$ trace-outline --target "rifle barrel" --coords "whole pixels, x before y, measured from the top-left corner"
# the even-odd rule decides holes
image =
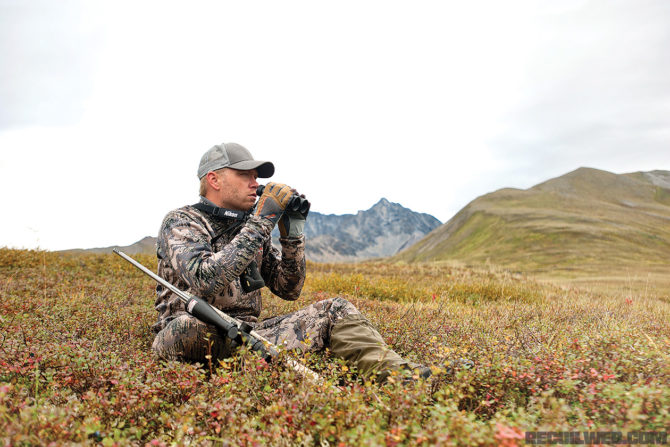
[[[178,296],[184,303],[188,303],[189,297],[185,293],[147,268],[124,253],[113,248],[113,252],[120,256],[124,259],[132,264],[143,272],[149,276],[161,285],[167,288]]]

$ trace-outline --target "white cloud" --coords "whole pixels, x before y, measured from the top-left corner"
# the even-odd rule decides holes
[[[14,44],[0,47],[4,61],[26,61],[17,77],[0,70],[5,91],[23,92],[6,113],[23,112],[22,126],[0,129],[0,180],[5,208],[19,210],[17,219],[0,224],[0,244],[34,246],[36,237],[48,249],[126,244],[156,231],[166,211],[196,200],[196,167],[202,153],[214,144],[232,140],[247,146],[258,159],[271,159],[277,167],[276,180],[287,182],[307,194],[317,212],[354,213],[384,197],[445,221],[476,196],[504,186],[526,186],[585,164],[617,170],[641,168],[619,147],[604,145],[615,136],[649,145],[638,149],[645,166],[668,168],[668,156],[659,156],[655,142],[667,141],[667,105],[656,99],[667,98],[670,87],[656,72],[670,66],[657,57],[668,41],[658,30],[667,26],[667,15],[637,12],[636,6],[625,2],[397,2],[251,2],[149,2],[67,3],[64,9],[8,9],[6,0],[0,6],[22,25],[2,38]],[[58,85],[49,84],[50,73],[41,71],[39,58],[19,59],[37,45],[27,37],[51,14],[57,23],[44,44],[52,61],[68,53],[67,41],[82,46],[73,70],[61,70]],[[30,115],[33,103],[28,98],[36,78],[43,92],[76,91],[75,95],[44,94],[47,112]],[[628,23],[640,26],[629,44],[619,28]],[[50,218],[39,217],[33,209],[46,209]],[[644,113],[625,113],[631,103]],[[661,8],[662,2],[645,2],[646,7]],[[27,164],[33,168],[28,174],[19,168]],[[629,86],[628,96],[616,88]]]

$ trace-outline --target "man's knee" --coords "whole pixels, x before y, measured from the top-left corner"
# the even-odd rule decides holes
[[[230,356],[230,341],[219,336],[215,329],[189,315],[185,314],[174,319],[162,330],[156,336],[152,345],[152,350],[155,356],[162,360],[188,361],[205,363],[209,354],[213,360]]]
[[[351,302],[344,298],[340,297],[336,297],[326,301],[330,301],[329,309],[329,313],[332,315],[331,319],[334,321],[353,315],[360,315],[360,312]]]
[[[196,334],[190,320],[194,318],[185,314],[170,321],[156,336],[152,344],[152,350],[155,356],[162,360],[167,360],[184,361],[185,347],[191,345],[195,340]]]

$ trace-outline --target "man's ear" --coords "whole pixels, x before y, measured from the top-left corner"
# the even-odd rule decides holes
[[[210,188],[218,192],[221,188],[221,182],[222,184],[220,177],[217,173],[211,171],[206,174],[207,181]]]

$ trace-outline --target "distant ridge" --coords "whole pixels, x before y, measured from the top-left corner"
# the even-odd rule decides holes
[[[368,210],[360,211],[356,214],[335,215],[310,212],[305,227],[307,259],[316,262],[347,262],[394,255],[400,250],[410,246],[442,223],[433,216],[423,213],[418,213],[383,198]],[[116,248],[130,254],[146,253],[155,254],[156,248],[156,238],[148,236],[129,246],[116,246],[86,249],[63,250],[64,252],[75,253],[87,252],[92,253],[107,253]],[[273,236],[276,243],[279,235],[276,229]]]
[[[76,249],[62,250],[59,252],[68,253],[111,253],[113,249],[121,250],[127,254],[138,254],[142,253],[155,254],[156,250],[156,237],[147,236],[129,246],[120,246],[116,245],[114,246],[84,249]]]
[[[628,174],[617,174],[590,168],[580,168],[562,176],[546,181],[526,190],[507,188],[476,198],[446,223],[429,234],[423,239],[397,255],[395,260],[410,261],[458,260],[473,263],[489,262],[513,268],[543,270],[578,270],[590,266],[595,269],[636,267],[640,265],[667,265],[670,258],[670,171],[637,172]]]
[[[439,220],[428,214],[416,212],[383,198],[368,210],[360,211],[356,214],[334,215],[327,215],[316,212],[310,213],[305,226],[306,244],[306,255],[308,259],[318,262],[346,262],[390,256],[415,243],[441,224]]]

